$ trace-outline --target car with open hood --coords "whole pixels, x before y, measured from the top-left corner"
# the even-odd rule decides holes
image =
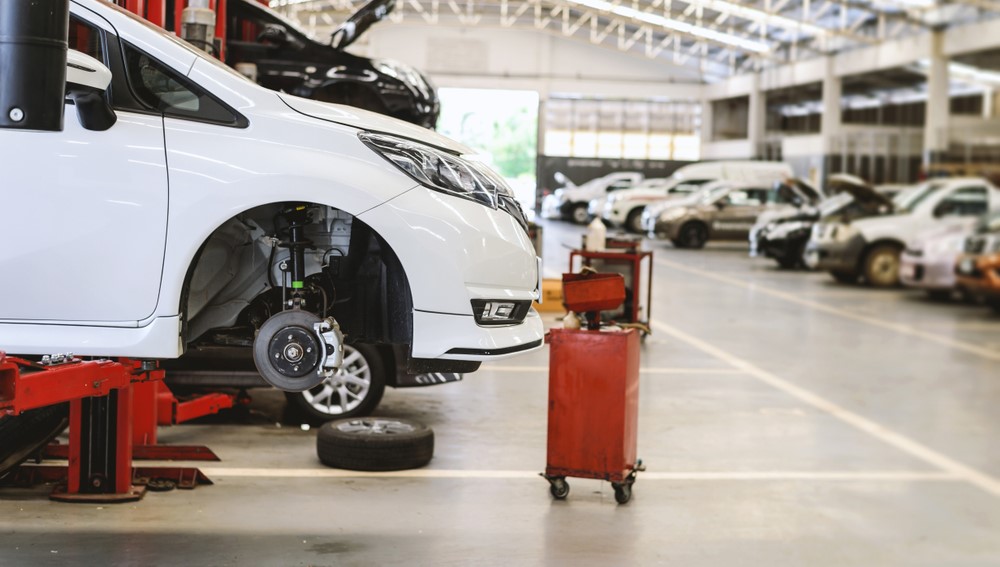
[[[865,184],[863,180],[852,175],[833,174],[827,182],[825,193],[820,193],[804,180],[791,180],[785,184],[788,190],[793,190],[792,208],[775,210],[761,214],[748,236],[751,256],[762,256],[773,259],[783,268],[789,269],[805,265],[804,253],[813,225],[820,220],[837,215],[858,218],[867,214],[877,214],[886,201],[884,193],[878,190],[879,198],[874,200],[856,200],[846,186]]]
[[[631,231],[639,233],[644,232],[642,225],[642,214],[645,207],[649,205],[695,192],[703,185],[712,181],[729,181],[747,184],[770,184],[792,175],[791,166],[781,162],[753,161],[709,161],[686,165],[676,170],[670,177],[650,180],[634,187],[615,192],[608,195],[603,205],[593,205],[595,213],[602,217],[606,224],[622,226]]]
[[[645,177],[642,173],[631,171],[624,172],[614,172],[577,185],[560,172],[556,174],[556,178],[563,186],[543,198],[541,212],[542,218],[567,220],[579,224],[586,224],[590,218],[588,211],[589,203],[593,199],[606,197],[611,192],[629,188],[641,183]]]
[[[954,266],[957,277],[957,286],[964,292],[987,303],[1000,314],[1000,213],[994,212],[979,220],[972,235],[966,239],[963,249]]]
[[[436,90],[425,76],[410,65],[389,59],[372,59],[355,55],[346,50],[371,26],[383,19],[395,8],[395,0],[373,0],[366,4],[335,30],[327,43],[318,42],[293,22],[255,0],[228,0],[225,63],[242,69],[248,63],[256,67],[256,81],[265,87],[295,95],[327,102],[340,103],[377,112],[429,128],[434,128],[440,109]]]
[[[948,178],[928,181],[900,194],[894,201],[886,201],[880,205],[884,214],[857,219],[848,215],[835,215],[814,226],[806,249],[806,258],[811,267],[831,273],[840,282],[856,282],[860,277],[873,287],[892,287],[900,284],[900,257],[907,241],[923,231],[932,227],[965,222],[967,218],[981,215],[990,210],[1000,208],[1000,192],[987,180],[980,178]],[[879,200],[878,194],[872,186],[858,184],[844,187],[858,199]]]
[[[171,34],[104,0],[71,0],[67,91],[87,93],[59,105],[63,125],[54,131],[0,128],[0,162],[8,209],[45,213],[9,215],[0,228],[0,271],[25,275],[0,279],[0,344],[10,354],[37,355],[67,351],[86,356],[175,359],[196,348],[236,349],[253,360],[263,379],[282,390],[305,391],[336,375],[345,362],[344,344],[400,345],[411,372],[470,372],[482,362],[542,348],[543,326],[530,303],[539,297],[539,265],[522,212],[505,181],[464,146],[426,128],[356,108],[320,102],[266,89]],[[357,384],[345,377],[341,396]]]
[[[689,197],[667,201],[657,206],[649,206],[643,214],[643,223],[651,238],[668,239],[678,248],[701,248],[710,240],[745,240],[758,215],[769,209],[790,206],[786,203],[771,203],[768,198],[772,191],[771,185],[718,181],[703,185],[702,189]]]

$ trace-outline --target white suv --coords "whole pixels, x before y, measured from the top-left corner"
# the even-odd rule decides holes
[[[411,367],[421,372],[474,370],[480,362],[542,347],[543,327],[530,302],[538,297],[539,268],[522,213],[503,179],[467,155],[468,149],[429,130],[364,111],[297,98],[259,87],[204,53],[110,3],[99,0],[71,0],[70,46],[97,59],[73,54],[69,76],[91,84],[103,100],[103,114],[91,105],[66,105],[63,132],[0,129],[0,162],[6,213],[0,231],[0,350],[27,355],[70,351],[78,354],[158,359],[180,357],[191,344],[253,348],[258,370],[269,382],[287,390],[305,390],[336,371],[344,342],[409,344]]]

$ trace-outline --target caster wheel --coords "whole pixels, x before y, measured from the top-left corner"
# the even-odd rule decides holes
[[[570,487],[567,481],[563,478],[556,478],[551,480],[550,485],[550,492],[553,497],[558,500],[562,500],[566,498],[570,491]]]
[[[612,485],[614,489],[615,499],[618,504],[625,504],[630,501],[632,494],[632,488],[631,484],[625,483],[621,484],[617,483],[613,483]]]

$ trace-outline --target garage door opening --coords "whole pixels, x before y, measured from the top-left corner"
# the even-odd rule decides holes
[[[438,124],[438,131],[471,147],[509,182],[524,210],[534,209],[536,177],[538,110],[539,94],[534,91],[452,88],[442,88],[438,91],[441,104],[441,112]]]

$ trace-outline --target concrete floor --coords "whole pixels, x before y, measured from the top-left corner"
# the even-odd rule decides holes
[[[315,460],[315,433],[281,421],[283,398],[277,392],[257,392],[250,417],[224,416],[216,422],[161,430],[162,442],[209,444],[224,461],[201,467],[217,484],[192,490],[148,494],[141,503],[121,505],[69,505],[47,501],[48,487],[0,491],[0,565],[610,565],[1000,565],[1000,318],[983,308],[927,301],[921,294],[837,285],[827,275],[778,271],[769,261],[749,259],[740,245],[714,245],[703,251],[683,251],[655,242],[654,331],[642,350],[639,451],[647,466],[628,505],[617,506],[608,483],[572,478],[569,499],[555,502],[537,473],[545,467],[546,351],[491,364],[457,384],[387,393],[379,413],[420,419],[436,429],[436,455],[426,469],[381,475],[326,469]],[[555,276],[565,267],[568,246],[579,243],[579,229],[558,223],[546,224],[546,269]]]

